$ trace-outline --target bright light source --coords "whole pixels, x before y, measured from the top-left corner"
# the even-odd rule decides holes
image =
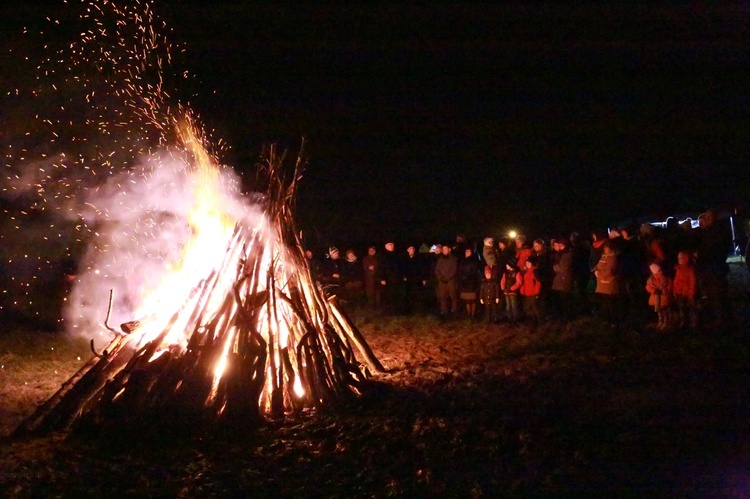
[[[517,235],[517,232],[515,230],[511,230],[508,234],[511,239],[515,239]]]

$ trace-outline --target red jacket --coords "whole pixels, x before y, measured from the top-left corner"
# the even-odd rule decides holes
[[[684,297],[691,301],[694,299],[696,292],[696,276],[694,267],[690,265],[677,265],[675,268],[675,274],[673,282],[673,293],[675,297]]]
[[[541,288],[541,283],[536,277],[534,271],[535,267],[527,268],[523,273],[523,283],[521,287],[520,292],[522,296],[536,296],[540,294]]]
[[[505,294],[516,294],[520,289],[523,283],[523,279],[521,271],[517,269],[513,271],[506,271],[503,275],[501,279],[501,288]],[[515,277],[515,282],[508,282],[508,279],[511,279]]]
[[[650,294],[648,304],[657,307],[658,311],[668,307],[672,300],[672,288],[673,284],[671,279],[662,273],[657,274],[652,274],[648,279],[646,285],[646,289]]]
[[[515,257],[517,261],[517,267],[522,270],[522,271],[526,269],[526,261],[532,254],[532,248],[524,247],[516,251]]]

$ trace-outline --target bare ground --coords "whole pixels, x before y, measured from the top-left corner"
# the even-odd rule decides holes
[[[390,373],[376,376],[374,386],[362,396],[337,408],[250,428],[198,428],[190,435],[174,431],[166,420],[157,430],[82,432],[31,439],[6,439],[0,449],[0,493],[4,496],[367,496],[646,495],[650,496],[743,497],[750,491],[750,350],[744,292],[737,296],[733,326],[725,330],[654,332],[639,322],[614,329],[592,318],[537,326],[483,325],[457,321],[442,324],[430,317],[359,319],[360,328]],[[44,336],[40,352],[31,347],[9,352],[8,341],[0,350],[0,429],[6,434],[80,365],[87,347]]]

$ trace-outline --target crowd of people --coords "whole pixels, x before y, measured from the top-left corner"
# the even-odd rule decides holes
[[[451,244],[409,245],[399,252],[394,241],[387,241],[380,250],[377,245],[370,246],[362,258],[351,248],[342,257],[337,247],[330,247],[322,259],[316,259],[310,250],[306,254],[311,271],[327,292],[354,306],[365,306],[386,314],[438,313],[441,320],[464,318],[472,321],[501,322],[568,320],[587,315],[596,315],[613,327],[627,320],[653,320],[653,327],[660,329],[722,324],[727,320],[728,278],[727,257],[732,247],[731,235],[712,210],[700,215],[697,229],[670,217],[664,227],[645,224],[639,227],[621,227],[584,236],[578,233],[546,240],[539,238],[531,241],[521,234],[512,237],[486,237],[474,244],[459,236]]]

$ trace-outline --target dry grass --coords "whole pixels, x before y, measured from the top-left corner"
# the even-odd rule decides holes
[[[198,429],[191,435],[174,435],[167,421],[158,432],[129,433],[116,431],[62,435],[23,441],[7,441],[0,455],[0,495],[68,496],[151,495],[182,496],[329,496],[333,497],[555,495],[741,496],[750,487],[750,419],[750,354],[746,276],[740,272],[735,280],[735,323],[731,330],[657,333],[638,323],[614,330],[593,319],[531,326],[487,325],[456,321],[442,324],[430,317],[357,319],[361,330],[390,373],[378,376],[372,391],[336,410],[303,414],[294,421],[276,422],[250,430]],[[60,338],[12,335],[0,339],[3,360],[2,425],[7,430],[50,393],[87,357],[85,342],[67,346]]]
[[[59,335],[21,330],[5,331],[0,337],[0,435],[7,436],[24,417],[30,414],[37,405],[43,402],[59,388],[61,384],[79,369],[92,354],[85,340],[71,340]]]

